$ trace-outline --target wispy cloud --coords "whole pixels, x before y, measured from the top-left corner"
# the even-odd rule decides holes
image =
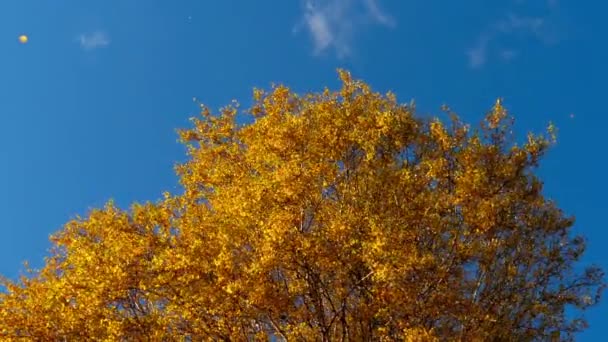
[[[491,56],[506,62],[511,61],[520,55],[521,47],[508,46],[506,47],[501,44],[504,39],[513,41],[513,38],[531,38],[540,43],[546,45],[553,45],[559,41],[559,37],[551,20],[553,14],[557,9],[557,0],[548,0],[546,5],[550,13],[544,16],[531,16],[513,13],[508,13],[502,18],[496,21],[490,26],[481,32],[477,39],[476,43],[466,51],[470,68],[479,68],[486,64]]]
[[[553,43],[555,38],[551,35],[548,29],[547,17],[543,17],[523,16],[509,13],[505,19],[501,20],[496,23],[496,30],[501,33],[506,34],[522,33],[530,35],[543,42],[549,44]]]
[[[370,16],[377,22],[386,26],[393,27],[395,26],[395,22],[393,18],[382,11],[379,6],[376,0],[364,0],[366,8]]]
[[[389,15],[382,10],[377,0],[305,0],[303,18],[302,24],[309,33],[313,41],[315,54],[319,54],[333,49],[339,58],[350,56],[356,34],[370,24],[375,24],[390,27],[395,27],[395,20]]]
[[[499,54],[501,59],[506,62],[509,62],[513,60],[517,57],[519,53],[518,51],[514,49],[510,49],[506,48],[507,49],[502,49]]]
[[[91,33],[83,33],[78,37],[78,41],[81,47],[86,50],[90,50],[105,47],[110,44],[110,39],[106,32],[100,31],[96,31]]]
[[[470,48],[467,52],[469,62],[469,66],[473,68],[478,68],[484,65],[486,61],[487,55],[488,45],[490,38],[486,35],[482,35],[478,40],[477,44],[472,48]]]

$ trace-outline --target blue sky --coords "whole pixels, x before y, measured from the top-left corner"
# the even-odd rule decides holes
[[[540,131],[552,120],[559,128],[559,144],[549,153],[540,171],[546,185],[545,193],[568,213],[577,216],[576,230],[589,238],[585,262],[608,266],[605,219],[608,162],[605,158],[607,117],[605,103],[608,49],[604,43],[608,28],[604,18],[608,3],[567,0],[440,1],[436,0],[202,1],[190,0],[170,1],[120,0],[86,1],[2,0],[0,10],[0,214],[3,218],[0,228],[0,273],[14,278],[25,260],[40,266],[49,244],[48,236],[68,220],[113,198],[123,208],[135,201],[156,200],[164,190],[177,190],[173,165],[184,158],[183,148],[178,144],[175,129],[189,126],[188,118],[198,113],[194,98],[216,109],[234,99],[248,105],[252,87],[268,87],[272,82],[283,83],[300,92],[338,86],[336,68],[343,67],[381,91],[393,90],[403,103],[414,98],[422,114],[439,112],[440,105],[447,104],[469,122],[476,123],[499,96],[515,116],[517,131]],[[579,340],[596,340],[607,334],[608,301],[586,313],[592,326]],[[21,33],[30,36],[27,44],[18,43]]]

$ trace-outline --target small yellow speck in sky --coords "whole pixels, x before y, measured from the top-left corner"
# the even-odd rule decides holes
[[[19,36],[19,42],[23,44],[24,44],[28,42],[28,38],[27,35],[23,35]]]

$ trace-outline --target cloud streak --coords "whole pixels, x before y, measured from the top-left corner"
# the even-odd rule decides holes
[[[78,37],[78,41],[81,47],[85,50],[91,50],[108,46],[110,43],[110,39],[106,32],[100,31],[96,31],[91,33],[83,33]]]
[[[305,0],[303,18],[302,22],[304,27],[308,32],[312,39],[314,47],[314,53],[317,55],[333,49],[339,58],[346,57],[352,53],[352,46],[357,33],[370,24],[374,24],[389,27],[395,27],[395,20],[389,15],[382,10],[377,0],[327,0],[323,1]]]

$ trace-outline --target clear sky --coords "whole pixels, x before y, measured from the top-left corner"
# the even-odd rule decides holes
[[[569,214],[577,216],[575,229],[589,239],[585,262],[599,264],[608,269],[606,217],[608,184],[603,178],[608,174],[606,84],[608,74],[605,15],[608,4],[602,1],[549,0],[457,1],[421,0],[183,1],[122,0],[82,1],[1,0],[0,5],[0,211],[0,274],[16,277],[24,260],[39,267],[49,246],[48,236],[70,219],[113,198],[123,209],[134,201],[156,200],[164,190],[177,191],[173,165],[185,157],[174,129],[189,126],[188,118],[198,113],[193,97],[215,109],[234,99],[248,105],[252,87],[267,87],[273,82],[285,84],[300,92],[338,86],[336,68],[344,67],[382,92],[392,89],[403,103],[414,99],[422,113],[439,113],[440,105],[447,104],[468,122],[477,123],[499,96],[515,117],[518,132],[541,131],[552,120],[559,129],[558,145],[548,154],[540,171],[545,183],[545,193]],[[608,335],[608,300],[587,313],[592,327],[578,339],[592,341]],[[19,43],[21,33],[29,36],[28,44]]]

